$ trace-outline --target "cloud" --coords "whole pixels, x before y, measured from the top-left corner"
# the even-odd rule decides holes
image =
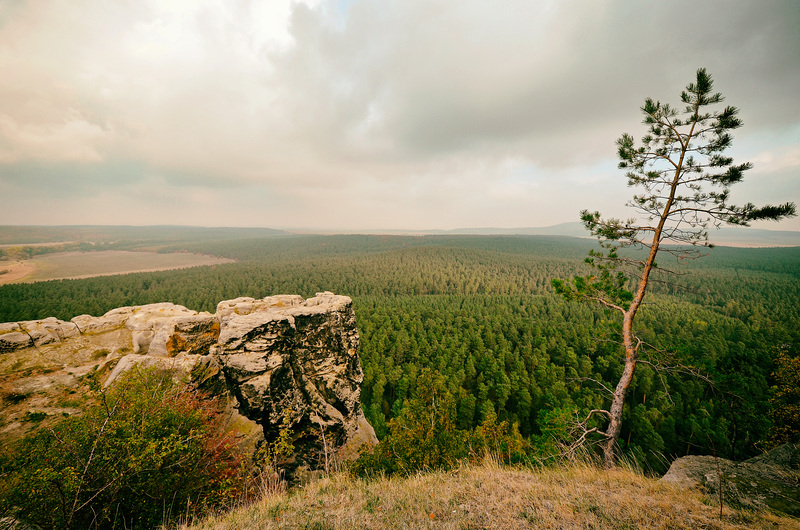
[[[626,203],[628,192],[614,166],[614,141],[623,131],[641,135],[639,107],[646,96],[673,103],[698,66],[707,66],[729,103],[740,107],[745,124],[734,143],[753,147],[759,138],[792,136],[800,115],[800,7],[791,0],[647,3],[624,0],[529,1],[427,0],[316,0],[307,2],[238,0],[124,1],[78,0],[60,3],[17,0],[0,7],[0,189],[55,183],[71,197],[86,194],[118,206],[97,212],[142,207],[136,194],[147,185],[168,197],[172,212],[194,222],[226,207],[209,196],[250,205],[268,201],[268,212],[242,211],[217,221],[276,225],[307,204],[319,205],[305,212],[304,226],[333,222],[346,226],[435,226],[547,224],[573,219],[579,208]],[[40,205],[28,203],[26,222],[37,222]],[[772,146],[738,152],[758,157]],[[798,192],[782,179],[781,192]]]
[[[41,123],[20,123],[9,115],[0,115],[0,163],[14,162],[20,160],[39,159],[65,161],[95,162],[101,160],[100,145],[106,143],[111,132],[96,124],[88,122],[76,109],[68,109],[59,122]]]
[[[672,101],[700,65],[720,73],[722,86],[743,65],[758,65],[762,80],[775,76],[797,88],[800,82],[798,58],[784,50],[797,49],[787,31],[776,31],[781,13],[753,5],[723,12],[700,6],[701,13],[687,18],[684,13],[698,8],[689,2],[643,7],[639,3],[580,1],[565,3],[508,1],[496,5],[483,2],[352,2],[344,29],[326,25],[324,11],[296,8],[291,29],[297,45],[287,51],[276,74],[280,86],[286,86],[281,102],[297,118],[298,138],[336,148],[339,154],[422,161],[459,151],[486,150],[491,155],[501,149],[523,154],[543,165],[566,166],[605,154],[620,129],[639,122],[636,109],[647,95]],[[782,94],[787,87],[764,82],[759,93]]]

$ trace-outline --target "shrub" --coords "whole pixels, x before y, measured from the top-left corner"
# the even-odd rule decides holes
[[[774,381],[770,402],[773,425],[771,440],[769,445],[776,446],[785,443],[800,441],[800,356],[791,354],[787,351],[781,351],[774,360],[775,369],[771,375]]]
[[[30,397],[31,392],[26,392],[8,391],[3,396],[3,400],[11,404],[18,404]]]
[[[486,456],[502,462],[518,461],[525,458],[528,445],[519,433],[518,426],[504,421],[498,423],[493,409],[487,412],[484,422],[474,430],[458,429],[455,424],[457,415],[455,399],[446,389],[445,377],[434,371],[424,371],[417,380],[417,390],[414,398],[405,402],[401,414],[388,423],[389,434],[371,452],[362,454],[351,466],[351,471],[359,476],[373,473],[396,474],[408,474],[421,470],[449,469],[466,459],[481,459]]]
[[[24,414],[22,421],[25,422],[29,422],[36,423],[40,422],[47,417],[47,413],[39,411],[29,411]]]
[[[156,368],[141,368],[130,371],[107,391],[97,393],[98,405],[89,407],[82,415],[64,418],[50,428],[40,430],[28,436],[0,458],[0,513],[15,513],[17,518],[49,528],[148,528],[223,506],[237,499],[246,479],[233,433],[222,430],[224,421],[216,401],[187,387],[177,380],[173,371]]]
[[[467,432],[458,430],[454,423],[456,418],[455,401],[446,390],[443,376],[436,372],[426,371],[418,376],[416,396],[405,402],[401,414],[388,423],[389,434],[369,453],[364,453],[352,464],[351,469],[355,474],[364,475],[377,472],[388,474],[400,473],[406,474],[425,469],[444,469],[469,456],[469,449]]]

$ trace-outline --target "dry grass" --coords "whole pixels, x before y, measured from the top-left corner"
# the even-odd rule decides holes
[[[183,528],[183,530],[297,528],[317,529],[394,528],[494,529],[517,528],[584,529],[728,529],[741,528],[800,529],[800,520],[770,514],[739,511],[725,508],[721,520],[718,506],[698,492],[678,488],[624,469],[605,471],[589,465],[578,464],[535,470],[512,470],[488,464],[480,467],[467,467],[451,472],[421,474],[408,478],[356,479],[343,474],[336,474],[303,488],[265,498],[252,506],[240,508]]]

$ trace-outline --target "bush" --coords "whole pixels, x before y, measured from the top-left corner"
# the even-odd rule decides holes
[[[224,421],[216,401],[201,393],[190,390],[176,378],[173,371],[156,368],[141,368],[130,371],[107,391],[97,393],[98,404],[90,407],[81,415],[65,418],[50,428],[40,430],[26,437],[1,458],[0,511],[47,528],[150,528],[226,505],[237,499],[247,478],[233,433],[222,430]]]
[[[405,402],[402,411],[399,416],[388,423],[389,434],[369,453],[364,453],[352,464],[351,469],[355,474],[364,475],[377,472],[388,474],[402,473],[406,474],[425,469],[446,469],[469,455],[467,433],[456,429],[454,422],[456,415],[454,398],[445,390],[444,378],[436,372],[426,371],[417,378],[417,392],[414,398]]]
[[[781,444],[800,441],[800,355],[792,355],[787,351],[781,351],[774,360],[775,369],[772,375],[774,384],[770,401],[773,426],[771,439],[769,445],[775,447]]]
[[[483,424],[473,430],[456,428],[456,401],[446,388],[445,378],[436,371],[424,371],[417,379],[416,397],[405,402],[401,414],[388,423],[389,434],[370,452],[362,454],[350,467],[354,474],[363,476],[374,473],[393,474],[408,474],[421,470],[434,470],[449,469],[466,459],[481,459],[487,455],[498,461],[507,462],[523,459],[528,446],[520,434],[517,425],[503,421],[498,423],[493,409],[487,414]]]

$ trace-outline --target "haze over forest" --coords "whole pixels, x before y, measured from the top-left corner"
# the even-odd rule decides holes
[[[755,167],[732,192],[733,202],[775,203],[800,200],[800,4],[793,0],[642,3],[630,1],[509,2],[321,0],[129,2],[88,0],[61,3],[14,0],[0,3],[0,225],[155,225],[250,226],[331,230],[501,228],[546,226],[575,221],[584,207],[626,218],[630,193],[617,163],[614,141],[624,132],[642,136],[639,108],[647,96],[673,104],[698,67],[707,67],[726,103],[740,108],[743,121],[729,152],[737,163],[751,161]],[[756,227],[800,231],[800,218]]]

